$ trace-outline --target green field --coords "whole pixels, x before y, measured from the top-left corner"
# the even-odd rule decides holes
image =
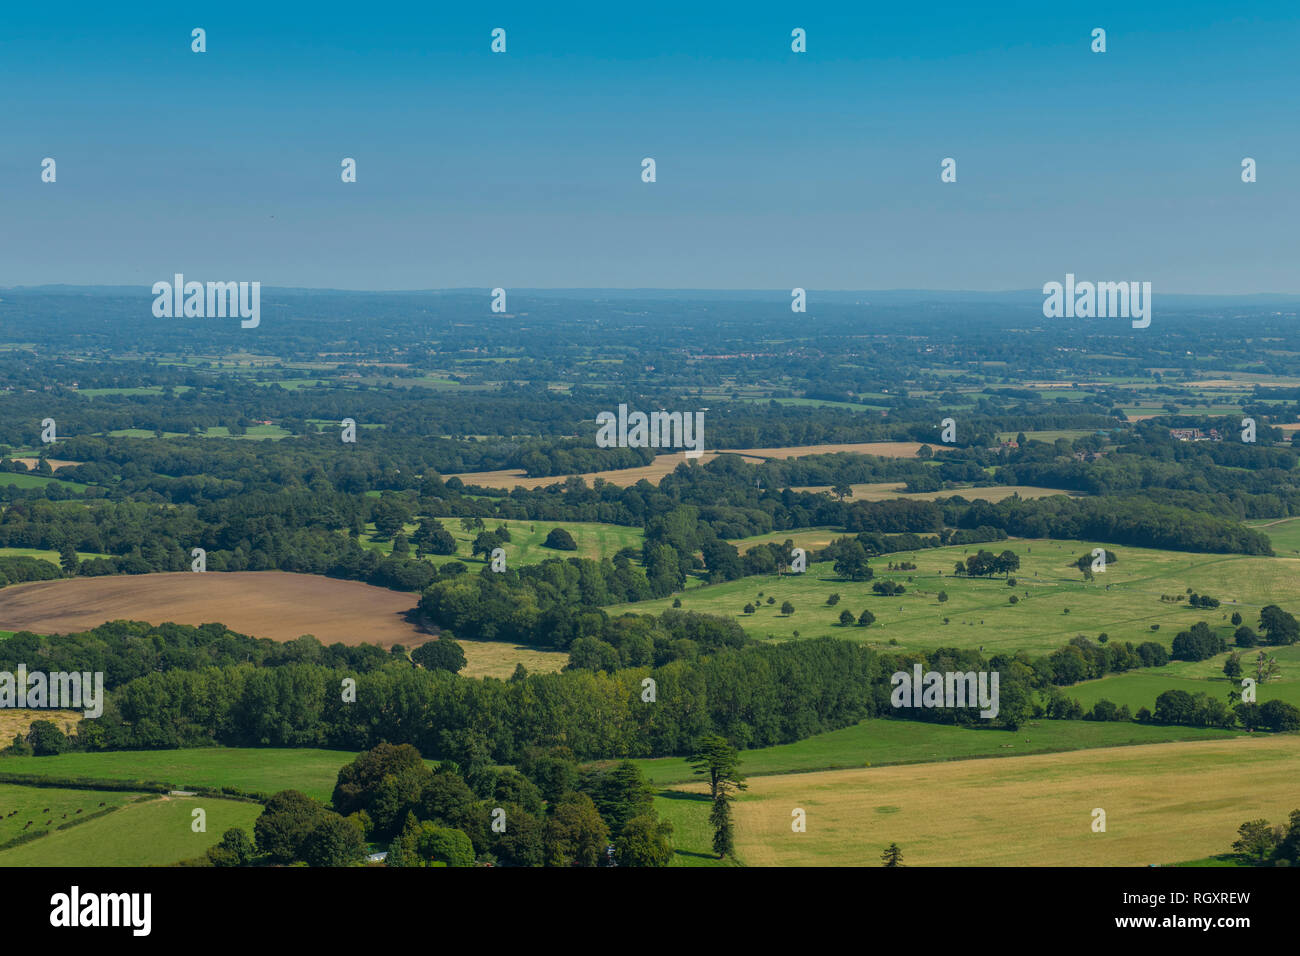
[[[126,396],[151,395],[161,396],[164,392],[164,386],[142,386],[138,387],[113,387],[78,389],[77,394],[90,397],[96,397],[117,395]],[[181,394],[190,390],[192,386],[182,385],[175,385],[171,387],[176,394]]]
[[[534,564],[550,558],[582,557],[594,560],[610,559],[625,547],[640,549],[644,532],[639,528],[592,522],[503,522],[485,519],[485,530],[493,532],[499,524],[506,523],[513,539],[505,545],[508,564]],[[461,527],[459,518],[438,518],[457,543],[457,553],[453,555],[428,555],[427,560],[439,565],[456,560],[472,564],[483,564],[482,558],[470,558],[471,544],[480,531],[467,532]],[[561,551],[545,547],[543,543],[551,530],[558,527],[563,528],[571,534],[578,547],[576,551]],[[386,554],[391,553],[392,540],[379,541],[362,538],[363,545]],[[418,524],[412,523],[404,526],[408,538],[415,532]],[[375,529],[373,523],[366,523],[367,536],[373,536]]]
[[[30,557],[46,561],[60,568],[60,553],[54,550],[33,548],[9,547],[0,548],[0,557]],[[81,560],[97,558],[110,558],[109,554],[103,553],[85,552],[77,551],[77,557]]]
[[[735,860],[719,860],[712,850],[713,830],[708,820],[711,805],[706,795],[667,790],[656,794],[653,807],[661,819],[667,820],[674,825],[671,840],[675,853],[669,866],[738,866]]]
[[[0,843],[5,843],[25,833],[52,831],[58,826],[103,809],[101,802],[109,806],[123,806],[139,794],[111,791],[34,787],[0,783]]]
[[[0,866],[160,866],[203,855],[207,849],[219,841],[223,831],[238,826],[251,835],[255,821],[262,811],[261,804],[203,797],[158,797],[127,805],[118,811],[62,831],[58,831],[0,853]],[[194,809],[201,809],[206,813],[205,832],[192,831]],[[47,793],[45,789],[31,788],[35,793]]]
[[[1300,518],[1276,519],[1248,521],[1244,523],[1248,526],[1257,529],[1268,535],[1276,552],[1281,555],[1287,555],[1300,553]]]
[[[1227,653],[1198,662],[1175,661],[1162,668],[1149,668],[1112,675],[1062,688],[1063,693],[1078,700],[1087,709],[1103,698],[1117,704],[1127,704],[1134,713],[1142,705],[1154,710],[1155,699],[1162,692],[1175,689],[1225,698],[1230,692],[1239,700],[1241,681],[1229,681],[1221,672]],[[1256,696],[1259,703],[1278,698],[1300,708],[1300,644],[1291,646],[1241,649],[1243,676],[1251,676],[1254,670],[1250,665],[1261,649],[1278,661],[1281,671],[1278,676],[1256,687]]]
[[[967,728],[901,720],[868,720],[847,728],[816,735],[791,744],[741,751],[741,770],[749,776],[927,762],[980,757],[1007,756],[1185,740],[1204,740],[1235,736],[1232,731],[1179,727],[1161,727],[1118,722],[1064,721],[1035,720],[1015,732],[989,728]],[[635,760],[652,783],[660,787],[698,780],[684,757]]]
[[[357,755],[351,752],[315,749],[239,748],[195,748],[170,750],[74,753],[37,757],[0,756],[0,774],[11,773],[39,774],[55,777],[149,781],[172,785],[175,789],[233,787],[248,792],[272,793],[284,789],[297,789],[321,801],[330,799],[340,769]]]
[[[732,617],[754,638],[787,639],[828,636],[909,650],[939,647],[983,647],[985,652],[1026,650],[1032,654],[1054,651],[1080,632],[1094,639],[1104,631],[1111,640],[1158,641],[1168,647],[1175,635],[1201,619],[1228,636],[1233,629],[1228,619],[1235,609],[1254,628],[1262,606],[1275,603],[1294,613],[1300,612],[1300,558],[1186,553],[1108,545],[1117,560],[1087,583],[1071,561],[1099,546],[1100,542],[1013,539],[982,546],[997,553],[1010,548],[1022,559],[1013,590],[1002,577],[972,579],[953,575],[954,562],[980,550],[975,546],[957,546],[887,555],[871,560],[876,580],[891,579],[907,587],[905,594],[887,599],[871,592],[871,583],[838,579],[829,563],[811,564],[805,574],[747,578],[679,591],[683,609]],[[1185,595],[1187,587],[1222,600],[1223,606],[1213,611],[1187,607],[1186,602],[1161,601],[1161,596]],[[657,613],[671,605],[672,596],[660,600],[613,606],[607,612]],[[837,619],[844,609],[857,616],[864,608],[872,610],[877,623],[865,628],[840,626]],[[889,562],[915,562],[917,571],[888,571]],[[788,617],[778,610],[789,599],[796,611]],[[842,597],[835,607],[825,605],[832,592]],[[742,613],[746,602],[759,607],[752,616]],[[944,604],[936,598],[941,590],[949,596]],[[784,535],[798,539],[805,531]],[[1008,602],[1013,593],[1020,603]]]
[[[14,473],[6,472],[0,474],[0,488],[11,486],[15,486],[19,488],[42,488],[52,483],[59,485],[76,492],[83,492],[87,487],[85,483],[28,473]]]
[[[244,435],[232,436],[226,426],[212,426],[198,433],[196,437],[213,438],[234,438],[244,440],[265,440],[289,437],[291,433],[277,425],[250,425]],[[129,428],[111,431],[107,434],[112,437],[154,438],[156,433],[152,430],[135,428]],[[176,432],[164,432],[163,438],[182,438],[187,437],[186,433]]]

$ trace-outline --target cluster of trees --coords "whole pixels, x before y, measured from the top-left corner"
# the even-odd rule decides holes
[[[482,740],[471,738],[451,747],[457,756],[430,767],[413,745],[380,743],[340,769],[329,807],[296,790],[281,791],[269,798],[254,825],[253,838],[239,828],[230,829],[205,855],[213,866],[291,865],[348,866],[363,861],[367,841],[388,846],[385,864],[393,867],[498,865],[515,866],[667,866],[673,856],[671,822],[660,819],[653,805],[653,791],[641,770],[629,760],[598,770],[582,770],[569,747],[530,747],[521,757],[518,769],[493,767]],[[704,737],[697,760],[715,769],[713,787],[728,794],[738,783],[736,750],[718,737]],[[720,856],[732,851],[731,826],[728,818]]]
[[[611,768],[582,772],[571,750],[563,745],[527,748],[514,770],[494,767],[486,741],[473,735],[446,744],[451,756],[435,769],[427,766],[416,749],[409,745],[379,744],[342,769],[331,801],[336,810],[358,821],[370,841],[388,844],[387,866],[471,865],[477,862],[525,866],[596,866],[611,862],[626,866],[664,866],[671,860],[671,825],[657,817],[648,783],[637,766],[625,760]]]
[[[1014,551],[1006,550],[996,555],[991,552],[981,549],[974,555],[968,557],[964,563],[956,562],[953,572],[958,575],[977,576],[991,576],[995,574],[1009,575],[1020,568],[1020,558]]]
[[[979,501],[955,505],[951,499],[943,502],[945,524],[955,527],[997,527],[1011,536],[1094,540],[1180,551],[1272,555],[1271,541],[1263,532],[1243,526],[1238,520],[1167,504],[1159,504],[1142,497],[1069,498],[1064,495],[1025,500],[1014,496],[995,503]]]
[[[485,570],[480,574],[448,573],[447,565],[420,599],[419,608],[429,622],[469,639],[507,640],[568,651],[579,638],[594,637],[618,647],[625,641],[622,633],[605,633],[628,625],[613,624],[601,606],[618,602],[644,599],[651,596],[646,574],[621,553],[612,560],[595,561],[585,558],[551,559],[498,573]],[[652,662],[636,653],[626,660],[639,664]],[[654,659],[660,663],[673,658],[660,651]],[[660,620],[684,621],[688,618],[669,617]]]
[[[374,644],[345,645],[337,642],[326,647],[310,634],[288,642],[245,636],[216,623],[195,626],[170,623],[160,625],[120,620],[105,623],[89,631],[41,636],[25,630],[0,643],[0,670],[14,673],[21,664],[33,669],[38,661],[44,671],[86,671],[103,673],[106,688],[113,689],[139,677],[175,670],[198,671],[210,667],[230,667],[244,662],[261,668],[306,663],[364,673],[379,669],[392,660],[394,655]]]
[[[1072,720],[1086,720],[1102,722],[1133,720],[1133,716],[1128,705],[1117,705],[1106,699],[1101,699],[1087,712],[1077,700],[1065,697],[1059,690],[1052,688],[1049,693],[1044,714],[1051,719]]]
[[[1274,825],[1261,818],[1245,822],[1238,829],[1238,839],[1233,842],[1231,849],[1241,862],[1248,865],[1300,866],[1300,808],[1290,813],[1287,823]]]
[[[0,556],[0,588],[6,585],[33,581],[58,579],[64,575],[62,569],[48,561],[25,556]]]
[[[1176,660],[1197,661],[1203,660],[1223,652],[1228,647],[1224,638],[1211,630],[1206,622],[1198,622],[1189,629],[1176,635],[1171,644],[1171,657]]]
[[[721,646],[695,659],[610,672],[575,669],[556,674],[518,674],[508,681],[462,678],[442,669],[415,667],[402,657],[367,673],[311,663],[259,667],[250,663],[148,673],[108,692],[103,716],[79,722],[74,744],[85,750],[148,749],[211,745],[309,747],[362,750],[380,742],[409,743],[440,759],[455,759],[456,747],[470,739],[485,741],[492,761],[514,763],[530,745],[568,745],[580,760],[683,754],[703,735],[716,732],[743,748],[785,743],[851,724],[877,713],[878,663],[872,651],[849,642],[823,638],[776,645],[752,643],[736,648]],[[355,680],[355,696],[343,692]]]
[[[557,527],[551,530],[544,541],[543,546],[551,549],[569,551],[576,551],[578,547],[571,533],[565,529]]]
[[[1143,642],[1137,645],[1127,641],[1093,641],[1083,635],[1077,635],[1064,647],[1032,662],[1032,669],[1041,680],[1040,686],[1054,685],[1061,686],[1142,667],[1164,667],[1171,658],[1162,644],[1152,641]]]
[[[1180,689],[1164,691],[1156,698],[1154,713],[1146,713],[1146,708],[1139,709],[1137,718],[1158,723],[1204,727],[1230,728],[1238,724],[1248,730],[1262,729],[1277,732],[1300,730],[1300,709],[1284,701],[1274,699],[1261,704],[1237,701],[1230,707],[1222,700],[1205,693],[1194,694]]]

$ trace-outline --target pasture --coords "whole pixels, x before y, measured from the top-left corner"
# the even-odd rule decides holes
[[[511,534],[511,541],[505,545],[508,563],[514,566],[539,563],[550,558],[580,557],[595,560],[612,559],[620,550],[630,547],[640,551],[643,535],[642,529],[596,522],[574,522],[504,521],[485,519],[484,530],[492,531],[504,524]],[[481,531],[469,531],[462,527],[460,518],[440,516],[439,521],[457,543],[457,552],[452,555],[427,555],[426,560],[438,565],[456,560],[469,564],[482,564],[484,559],[470,555],[473,541]],[[577,551],[564,551],[545,547],[544,542],[553,528],[563,528],[571,534],[577,546]],[[391,555],[392,540],[363,540],[364,546]],[[408,523],[403,531],[409,537],[415,533],[418,523]],[[375,530],[373,523],[366,523],[367,536],[372,536]]]
[[[53,831],[58,826],[104,809],[98,804],[103,803],[107,806],[123,806],[139,794],[112,791],[35,787],[0,783],[0,845],[22,835],[43,831]],[[4,765],[5,761],[0,760],[0,770]]]
[[[1193,694],[1204,693],[1224,699],[1231,692],[1237,700],[1241,692],[1240,680],[1231,681],[1223,675],[1222,668],[1228,654],[1224,653],[1200,662],[1172,662],[1165,667],[1144,669],[1111,675],[1062,688],[1065,695],[1077,699],[1087,709],[1103,698],[1117,704],[1127,704],[1134,713],[1141,705],[1153,710],[1157,696],[1167,690],[1183,690]],[[1300,708],[1300,645],[1241,649],[1243,676],[1254,676],[1253,662],[1261,650],[1278,661],[1282,672],[1276,677],[1256,686],[1256,700],[1261,703],[1277,698]]]
[[[1256,627],[1260,608],[1275,603],[1296,614],[1300,608],[1294,583],[1300,575],[1300,558],[1189,553],[1108,545],[1118,560],[1088,583],[1072,562],[1101,542],[1013,539],[978,546],[956,546],[880,556],[871,560],[876,581],[890,579],[906,587],[904,594],[888,598],[873,593],[872,582],[853,582],[838,577],[829,562],[810,564],[806,574],[756,577],[687,589],[665,599],[610,607],[608,612],[658,613],[680,597],[683,609],[727,616],[737,621],[754,638],[784,640],[828,635],[906,651],[941,646],[985,648],[985,652],[1026,650],[1033,654],[1054,650],[1079,633],[1094,639],[1104,631],[1111,640],[1158,641],[1167,647],[1177,633],[1202,619],[1226,636],[1232,635],[1231,614],[1239,610],[1246,624]],[[954,564],[981,549],[1016,551],[1022,562],[1012,589],[1004,577],[970,578],[953,574]],[[1184,595],[1188,587],[1223,601],[1220,609],[1188,608],[1186,601],[1161,600]],[[868,608],[877,620],[869,627],[841,626],[838,617],[846,609],[856,617]],[[918,565],[915,570],[891,571],[887,565],[904,561]],[[796,610],[789,616],[779,610],[787,599]],[[767,539],[798,538],[798,533],[776,534]],[[825,603],[832,593],[841,595],[834,607]],[[753,614],[742,612],[746,603],[756,606]]]
[[[185,859],[202,856],[207,849],[218,842],[225,830],[237,826],[252,835],[253,825],[262,810],[261,804],[203,797],[176,797],[160,796],[127,805],[113,813],[0,852],[0,866],[64,866],[87,867],[124,866],[163,866]],[[206,813],[205,832],[192,832],[192,812],[200,808]]]
[[[214,788],[229,787],[252,793],[273,793],[283,789],[297,789],[323,802],[329,801],[341,767],[355,759],[355,752],[307,748],[235,748],[213,747],[142,751],[82,752],[36,757],[0,756],[0,774],[35,774],[55,778],[134,781],[168,784],[172,789]]]

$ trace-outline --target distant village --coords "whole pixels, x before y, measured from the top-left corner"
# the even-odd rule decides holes
[[[1212,428],[1206,431],[1196,428],[1176,428],[1169,431],[1170,436],[1179,441],[1224,441],[1224,436],[1218,429]]]

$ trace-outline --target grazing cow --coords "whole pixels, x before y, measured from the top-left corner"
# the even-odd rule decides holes
[[[75,811],[77,815],[83,812],[82,808],[79,808]]]
[[[97,805],[100,807],[101,807],[105,806],[105,802],[103,801],[102,801]]]
[[[40,812],[49,812],[49,808],[42,808],[44,809]]]

